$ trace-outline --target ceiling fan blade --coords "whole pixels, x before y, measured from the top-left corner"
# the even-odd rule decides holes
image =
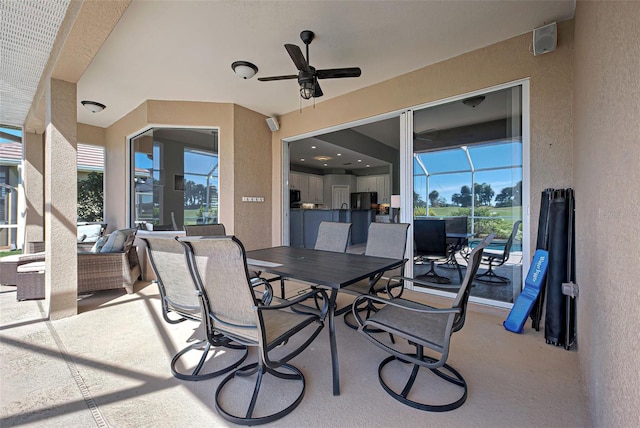
[[[289,44],[284,44],[285,48],[289,54],[296,67],[300,71],[309,71],[309,66],[301,50],[297,45]]]
[[[313,97],[316,98],[323,96],[323,92],[319,84],[316,79],[314,83],[314,93]]]
[[[358,67],[353,67],[351,68],[325,69],[316,71],[316,75],[318,79],[336,78],[340,78],[359,77],[361,74],[361,69]]]
[[[282,75],[282,76],[262,77],[257,79],[257,80],[262,81],[273,81],[282,80],[293,79],[297,79],[298,75]]]

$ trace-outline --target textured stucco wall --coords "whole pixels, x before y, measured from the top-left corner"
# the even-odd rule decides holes
[[[273,216],[274,220],[273,239],[274,245],[281,242],[280,184],[281,180],[281,139],[293,136],[442,99],[525,78],[530,78],[531,166],[531,236],[536,236],[541,191],[548,187],[563,188],[572,184],[572,76],[573,20],[558,24],[558,46],[556,51],[535,57],[530,52],[532,33],[510,39],[339,97],[316,104],[315,108],[307,107],[301,112],[292,112],[280,118],[281,129],[273,135],[274,201]]]
[[[243,243],[247,250],[268,247],[271,243],[271,213],[272,209],[271,166],[271,132],[266,123],[266,116],[234,104],[234,178],[235,234]],[[263,197],[265,202],[242,202],[242,196],[257,197]]]
[[[637,283],[638,262],[640,258],[638,239],[640,233],[640,2],[578,2],[575,19],[574,126],[574,176],[576,195],[576,221],[577,281],[580,287],[578,303],[578,337],[580,362],[590,403],[593,425],[599,427],[640,427],[640,342],[638,338],[640,326],[640,290]]]

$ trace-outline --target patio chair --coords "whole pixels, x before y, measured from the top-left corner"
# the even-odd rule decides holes
[[[205,224],[201,225],[185,225],[183,226],[187,236],[222,236],[226,235],[225,225],[221,224]]]
[[[317,250],[337,252],[343,253],[346,251],[350,238],[352,223],[346,223],[322,221],[319,225],[317,237],[314,249]],[[281,298],[285,299],[285,278],[280,278],[281,294]]]
[[[511,281],[508,277],[497,275],[493,269],[502,265],[509,259],[512,245],[520,225],[523,221],[519,220],[514,223],[510,237],[503,243],[503,247],[497,250],[491,249],[486,249],[483,254],[482,263],[488,265],[487,271],[475,276],[475,280],[488,284],[503,285],[509,284]]]
[[[404,259],[401,263],[391,268],[390,270],[400,268],[400,275],[404,275],[404,266],[407,260],[405,258],[407,238],[407,232],[410,225],[406,223],[371,223],[368,230],[368,237],[365,252],[365,256],[372,256],[399,259]],[[375,295],[381,293],[391,293],[394,288],[399,288],[396,297],[401,296],[403,289],[403,284],[402,280],[387,285],[379,280],[389,271],[380,273],[369,278],[340,289],[339,291],[345,293],[357,296],[364,294],[370,294]],[[344,319],[345,322],[350,328],[357,329],[356,323],[351,321],[351,311],[352,305],[350,304],[336,311],[336,315],[345,314]],[[372,305],[366,308],[367,312],[375,311],[375,307]]]
[[[256,298],[248,272],[244,247],[236,237],[181,237],[189,255],[191,272],[200,292],[207,332],[215,331],[221,333],[239,343],[258,348],[258,361],[238,369],[222,380],[215,393],[215,407],[223,418],[236,424],[251,425],[273,422],[292,412],[302,400],[305,390],[305,380],[301,371],[287,362],[301,353],[315,338],[323,327],[328,308],[328,299],[324,290],[314,290],[289,301],[276,299],[268,306]],[[303,312],[301,302],[318,294],[324,303],[321,312],[311,308]],[[263,382],[263,378],[270,375],[277,378],[277,384]],[[303,340],[289,340],[303,331],[307,334]],[[251,376],[256,376],[255,385],[249,386],[245,380]],[[300,385],[300,391],[296,396],[295,383]],[[294,304],[296,311],[290,310]]]
[[[445,284],[450,283],[450,279],[444,276],[440,275],[436,272],[436,262],[446,260],[449,252],[446,235],[446,221],[438,219],[431,219],[427,220],[414,220],[414,241],[416,253],[415,263],[420,264],[426,261],[430,263],[430,270],[419,276],[420,279],[437,284]]]
[[[202,320],[202,309],[196,286],[193,281],[187,262],[187,258],[182,244],[173,237],[146,237],[141,239],[145,241],[150,262],[156,277],[154,281],[157,285],[160,293],[163,319],[170,324],[177,324],[189,320],[194,321],[200,324]],[[212,378],[228,372],[236,368],[246,359],[248,352],[247,347],[232,344],[230,340],[222,335],[214,332],[210,339],[198,340],[187,346],[175,354],[172,359],[170,365],[173,376],[181,380],[196,381]],[[196,356],[199,351],[201,355],[193,370],[189,372],[184,372],[178,369],[179,362],[184,362],[183,356],[190,352]],[[205,364],[212,365],[217,368],[203,371]],[[237,356],[229,356],[231,350],[240,350]]]
[[[460,286],[444,285],[439,287],[458,289],[451,308],[436,308],[410,300],[399,298],[387,299],[371,295],[363,295],[355,299],[352,311],[358,324],[358,331],[366,336],[373,344],[392,354],[380,363],[378,370],[379,381],[384,390],[395,399],[407,405],[420,410],[439,412],[448,411],[458,408],[467,400],[467,383],[459,372],[446,363],[449,353],[451,335],[461,329],[464,325],[468,298],[470,293],[470,284],[479,266],[484,248],[489,244],[494,235],[488,235],[472,252],[464,280]],[[429,369],[438,378],[462,388],[462,395],[457,399],[447,404],[430,404],[418,400],[412,392],[415,382],[424,380],[425,376],[418,376],[421,368]],[[385,305],[364,319],[360,316],[359,308],[373,303]],[[405,339],[411,345],[415,347],[415,353],[406,353],[406,343],[395,343],[393,336]],[[392,344],[381,341],[384,336],[371,334],[380,331],[385,332],[392,336]],[[393,376],[384,377],[385,367],[394,361]],[[401,371],[409,377],[406,382],[399,382]],[[415,283],[422,283],[422,281],[409,278],[402,278]],[[425,348],[433,352],[434,357],[425,354]],[[437,393],[445,395],[448,390],[443,388]]]

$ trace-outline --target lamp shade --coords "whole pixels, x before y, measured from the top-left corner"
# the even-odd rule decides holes
[[[391,197],[390,204],[391,208],[400,208],[400,195],[391,195]]]

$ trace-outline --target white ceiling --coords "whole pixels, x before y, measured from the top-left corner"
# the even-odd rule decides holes
[[[148,99],[183,100],[235,103],[269,116],[278,116],[311,104],[299,98],[297,81],[258,82],[257,77],[297,73],[283,45],[287,42],[304,47],[298,36],[301,30],[313,30],[317,36],[310,46],[310,64],[320,69],[358,66],[363,70],[360,78],[321,80],[324,95],[318,102],[359,89],[496,42],[529,32],[543,24],[573,18],[576,1],[320,1],[144,1],[134,0],[131,4],[78,83],[78,100],[94,100],[107,105],[106,110],[95,115],[82,108],[78,109],[78,122],[107,127]],[[242,80],[231,71],[231,63],[237,60],[250,61],[259,67],[257,76],[249,80]]]

